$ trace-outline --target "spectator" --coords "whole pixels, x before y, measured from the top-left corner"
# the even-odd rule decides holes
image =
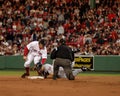
[[[63,35],[62,36],[68,38],[66,39],[67,44],[69,44],[73,46],[77,49],[79,49],[79,47],[83,47],[81,48],[86,50],[83,51],[87,52],[89,48],[86,48],[85,43],[86,45],[86,41],[89,42],[89,47],[93,49],[92,51],[95,56],[96,54],[95,49],[96,51],[98,47],[98,51],[103,49],[99,49],[99,44],[104,47],[104,45],[111,45],[112,48],[114,44],[110,44],[113,43],[118,42],[118,35],[120,31],[120,5],[119,0],[98,0],[96,8],[92,9],[90,8],[88,0],[56,0],[46,0],[48,1],[40,0],[2,0],[0,3],[0,38],[4,38],[6,42],[12,41],[11,47],[14,45],[14,42],[18,36],[20,41],[21,45],[17,44],[18,50],[21,50],[19,54],[23,54],[23,50],[18,48],[24,47],[23,46],[25,45],[21,42],[28,43],[32,40],[36,40],[40,38],[49,36],[49,41],[47,45],[50,51],[52,47],[53,46],[50,46],[51,42],[54,43],[55,39],[57,40],[61,38],[61,34]],[[119,55],[119,46],[117,45],[115,49],[115,53],[116,51]],[[106,53],[109,55],[115,55],[113,51],[111,54]],[[101,55],[101,51],[97,53],[97,55]],[[7,46],[3,46],[6,48],[7,50]],[[109,48],[105,50],[109,51]],[[12,49],[15,49],[11,48],[12,51],[13,52],[14,52]],[[89,37],[85,37],[88,36],[89,34]],[[83,36],[80,35],[82,34]]]

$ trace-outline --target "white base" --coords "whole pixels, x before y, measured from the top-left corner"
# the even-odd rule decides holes
[[[29,76],[26,78],[31,79],[44,79],[44,77],[40,76]]]

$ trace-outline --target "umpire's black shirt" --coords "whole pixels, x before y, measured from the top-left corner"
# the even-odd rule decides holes
[[[55,54],[56,58],[68,59],[72,61],[74,60],[74,56],[71,48],[65,45],[60,45],[57,49],[56,56]]]

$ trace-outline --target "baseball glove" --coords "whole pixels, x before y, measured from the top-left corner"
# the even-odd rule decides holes
[[[40,62],[36,64],[36,71],[37,71],[39,76],[43,76],[42,69],[42,64]]]

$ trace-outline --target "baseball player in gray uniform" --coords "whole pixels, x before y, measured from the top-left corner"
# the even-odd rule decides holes
[[[45,76],[46,79],[48,74],[49,76],[49,74],[52,75],[53,75],[53,65],[47,63],[43,65],[42,68],[43,68],[42,71],[43,69],[45,73],[44,77]],[[61,78],[67,78],[63,68],[61,67],[59,68],[58,77]],[[73,69],[72,72],[74,76],[78,75],[81,71],[82,73],[82,69]]]

